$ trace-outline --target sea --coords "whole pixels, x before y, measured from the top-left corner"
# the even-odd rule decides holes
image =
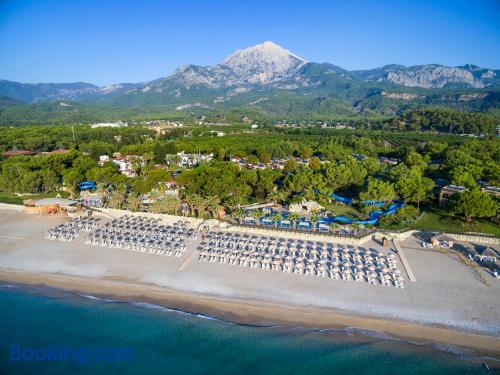
[[[256,374],[407,374],[483,374],[499,373],[493,368],[488,369],[483,363],[494,359],[477,357],[472,352],[449,345],[435,344],[423,344],[396,339],[379,332],[362,330],[357,328],[312,330],[302,327],[284,327],[271,324],[243,325],[141,302],[119,301],[44,287],[0,284],[0,374]]]

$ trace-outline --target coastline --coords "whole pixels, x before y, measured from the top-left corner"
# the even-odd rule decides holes
[[[224,298],[217,296],[175,290],[151,284],[139,283],[131,279],[112,277],[91,278],[79,276],[70,276],[63,274],[20,272],[0,270],[0,280],[9,283],[35,286],[39,285],[121,301],[130,301],[150,303],[172,309],[208,316],[238,324],[257,325],[268,325],[275,324],[284,326],[323,329],[340,329],[350,327],[382,332],[394,338],[425,344],[437,343],[448,344],[472,350],[477,356],[492,356],[500,360],[500,338],[463,331],[449,327],[422,325],[401,321],[348,313],[337,309],[309,306],[287,305],[251,299]]]

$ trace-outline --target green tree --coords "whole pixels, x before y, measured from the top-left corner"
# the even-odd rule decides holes
[[[313,152],[312,148],[311,148],[307,146],[303,146],[299,151],[299,157],[303,159],[308,159],[312,156]]]
[[[292,222],[293,227],[296,228],[297,222],[299,220],[300,216],[298,213],[293,212],[288,215],[288,219]]]
[[[478,189],[472,189],[474,190],[469,190],[453,195],[450,200],[451,206],[453,212],[464,217],[469,223],[474,218],[491,217],[497,214],[500,205],[488,194],[483,192]]]
[[[309,217],[309,221],[311,222],[313,229],[313,231],[316,231],[317,229],[317,223],[320,219],[320,217],[316,215],[313,215]]]
[[[257,210],[253,210],[251,214],[253,218],[254,218],[257,225],[260,225],[260,220],[259,220],[264,214],[262,210],[256,209]]]
[[[476,179],[480,178],[482,174],[482,168],[471,164],[467,165],[461,165],[454,167],[450,173],[451,183],[455,185],[464,186],[471,189],[477,186]]]
[[[271,191],[267,196],[267,200],[272,202],[275,204],[281,203],[286,199],[286,195],[283,191],[279,190],[274,190],[276,191]]]
[[[239,208],[233,211],[232,210],[231,216],[238,221],[239,224],[241,224],[241,220],[245,217],[245,212],[243,209]]]
[[[125,193],[119,190],[115,190],[111,195],[108,204],[111,208],[118,209],[122,209],[123,206],[125,202]]]
[[[206,198],[206,205],[208,210],[211,214],[213,218],[217,218],[217,213],[221,207],[220,200],[218,197],[214,196],[210,196]]]
[[[313,169],[319,169],[321,165],[320,159],[317,157],[312,157],[309,162],[309,167]]]
[[[282,219],[282,214],[278,212],[274,212],[271,217],[275,225],[275,227],[277,227],[279,223]]]
[[[294,173],[297,169],[298,168],[298,164],[295,158],[291,157],[286,161],[283,169],[285,173]]]
[[[421,170],[417,167],[415,167],[410,170],[403,170],[401,174],[394,176],[396,181],[395,186],[396,191],[405,202],[412,202],[417,204],[418,208],[421,202],[428,198],[432,192],[435,184],[432,180],[423,176]]]
[[[257,156],[252,154],[247,157],[247,163],[250,164],[258,164],[259,162],[259,160]]]
[[[261,163],[268,164],[271,162],[271,158],[272,158],[271,154],[266,150],[258,150],[257,153],[257,155]]]
[[[389,182],[384,181],[374,178],[369,178],[367,187],[364,191],[360,193],[360,199],[364,201],[383,201],[385,202],[393,200],[396,196],[393,184]]]
[[[126,205],[127,209],[128,209],[135,212],[135,211],[139,211],[142,202],[141,199],[140,195],[137,193],[130,193],[127,197],[126,201]]]

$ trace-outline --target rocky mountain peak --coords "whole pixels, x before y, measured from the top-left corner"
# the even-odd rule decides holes
[[[305,60],[276,44],[270,41],[265,42],[243,50],[238,50],[225,58],[221,65],[228,66],[236,76],[240,77],[242,81],[251,84],[266,84],[289,78],[293,74],[307,62]]]

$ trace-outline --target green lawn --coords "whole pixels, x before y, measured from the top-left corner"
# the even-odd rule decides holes
[[[336,216],[346,216],[354,218],[363,218],[363,214],[357,210],[353,207],[348,205],[343,205],[335,203],[329,203],[323,205],[326,209],[332,212]]]
[[[3,192],[0,192],[0,203],[17,204],[22,204],[23,199],[15,194]]]
[[[478,219],[470,223],[468,223],[460,219],[441,209],[435,208],[431,208],[425,212],[422,218],[410,226],[411,228],[420,229],[428,229],[440,231],[460,233],[467,232],[474,232],[490,234],[500,236],[500,226],[486,220]]]
[[[0,203],[17,204],[22,204],[24,199],[32,199],[36,200],[51,197],[55,197],[57,194],[57,192],[43,193],[31,195],[26,195],[18,196],[17,194],[5,192],[0,191]]]

